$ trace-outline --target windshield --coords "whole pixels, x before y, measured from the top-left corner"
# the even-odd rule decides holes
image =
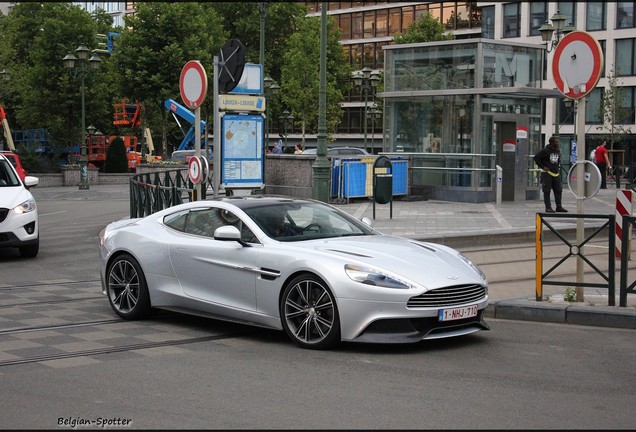
[[[305,202],[288,202],[243,209],[269,237],[281,241],[298,241],[321,238],[328,238],[377,234],[374,230],[366,224],[335,208],[317,203]]]
[[[13,186],[18,186],[21,184],[20,181],[16,175],[14,169],[11,167],[9,162],[5,159],[0,159],[0,187]]]

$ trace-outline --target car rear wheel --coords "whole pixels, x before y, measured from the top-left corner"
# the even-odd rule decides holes
[[[114,311],[122,318],[131,320],[142,319],[148,317],[151,311],[150,301],[146,281],[140,266],[138,262],[131,256],[126,253],[117,257],[109,266],[106,274],[107,290],[109,301]]]
[[[32,258],[37,256],[39,251],[39,238],[35,243],[28,246],[23,246],[19,247],[19,252],[22,257],[27,258]]]
[[[305,274],[295,278],[286,286],[280,304],[282,324],[285,331],[296,344],[304,348],[315,349],[322,349],[331,347],[340,341],[340,326],[337,306],[333,295],[322,281],[313,275]]]

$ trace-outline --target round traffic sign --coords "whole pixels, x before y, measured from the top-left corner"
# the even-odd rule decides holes
[[[587,32],[579,31],[574,31],[563,37],[557,46],[552,65],[553,77],[558,88],[567,98],[578,99],[584,97],[594,89],[600,78],[604,61],[601,47],[597,40]]]
[[[188,61],[182,70],[180,77],[180,91],[182,99],[187,107],[193,109],[199,108],[205,99],[207,92],[207,76],[204,68],[199,61]]]
[[[201,159],[197,157],[191,157],[188,164],[188,171],[189,179],[195,184],[201,183],[204,173],[201,163]]]
[[[571,167],[568,174],[568,187],[576,199],[584,199],[594,197],[600,188],[601,182],[601,174],[599,168],[591,161],[586,160],[581,162],[575,162]],[[582,179],[577,178],[577,165],[582,164],[584,165],[584,178]],[[578,182],[583,180],[584,186],[584,196],[578,196],[576,192],[578,189]]]

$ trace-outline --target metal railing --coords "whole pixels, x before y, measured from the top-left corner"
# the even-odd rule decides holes
[[[183,203],[197,200],[195,184],[187,176],[188,171],[183,169],[177,169],[147,173],[138,174],[130,178],[130,218],[144,217],[169,207]],[[201,199],[205,199],[213,190],[212,176],[210,174],[207,181],[201,185]]]
[[[583,214],[560,214],[536,213],[536,301],[543,301],[543,285],[586,287],[604,288],[608,289],[608,306],[615,306],[615,259],[614,255],[615,245],[615,215]],[[555,270],[571,257],[580,258],[592,268],[606,283],[567,281],[560,281],[547,279]],[[567,218],[572,219],[599,219],[605,221],[601,226],[597,227],[578,244],[574,244],[565,238],[553,225],[546,221],[546,217],[559,219]],[[545,226],[568,247],[568,253],[545,272],[543,272],[543,226]],[[608,240],[609,244],[608,251],[608,270],[606,274],[593,263],[584,252],[584,246],[588,243],[607,228]]]

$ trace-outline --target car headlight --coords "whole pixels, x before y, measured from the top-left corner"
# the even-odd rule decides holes
[[[457,255],[470,267],[485,281],[487,281],[487,279],[485,275],[480,268],[475,265],[470,259],[461,253]]]
[[[31,198],[17,206],[12,210],[17,214],[22,214],[31,212],[36,210],[36,205],[35,200]]]
[[[399,279],[394,276],[388,275],[377,270],[354,265],[349,265],[345,265],[345,272],[354,281],[369,285],[388,288],[403,289],[409,289],[413,288],[413,285]]]

